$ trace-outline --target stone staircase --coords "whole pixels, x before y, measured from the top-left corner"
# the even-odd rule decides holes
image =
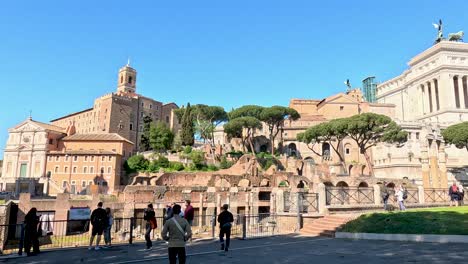
[[[304,223],[304,225],[300,232],[302,235],[309,236],[317,236],[334,237],[337,230],[349,221],[353,220],[357,216],[351,215],[326,215],[326,216],[314,220],[309,222]]]

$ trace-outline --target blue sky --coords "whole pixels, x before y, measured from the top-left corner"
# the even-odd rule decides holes
[[[138,70],[137,91],[142,94],[164,102],[175,102],[180,105],[187,102],[220,105],[228,109],[246,104],[273,105],[287,105],[291,98],[321,98],[345,90],[343,81],[349,77],[353,86],[361,86],[361,79],[374,74],[380,82],[402,73],[411,57],[431,46],[436,33],[431,23],[443,18],[446,33],[468,30],[468,17],[463,14],[468,8],[468,1],[320,1],[275,1],[271,0],[203,1],[74,1],[3,1],[0,9],[0,71],[2,99],[0,106],[0,149],[4,148],[8,128],[24,120],[31,109],[34,120],[45,121],[91,107],[95,98],[116,89],[117,71],[131,56],[131,65]]]

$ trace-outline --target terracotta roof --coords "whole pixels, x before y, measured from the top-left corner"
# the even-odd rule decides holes
[[[29,121],[47,130],[55,131],[57,132],[64,133],[66,129],[64,128],[53,125],[48,124],[33,120],[31,120]]]
[[[90,155],[94,154],[111,155],[121,155],[117,153],[112,151],[102,150],[69,150],[67,151],[49,151],[49,154],[58,155],[68,155],[66,154],[73,155]]]
[[[69,114],[65,116],[60,117],[52,120],[50,122],[58,121],[58,120],[62,119],[75,115],[80,114],[84,112],[86,112],[92,110],[93,110],[93,108],[90,108],[80,111]]]
[[[120,134],[112,133],[101,133],[99,134],[76,134],[69,136],[64,137],[62,140],[67,141],[125,141],[129,143],[134,144],[134,143],[119,135]]]

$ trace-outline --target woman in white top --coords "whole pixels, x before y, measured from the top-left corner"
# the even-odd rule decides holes
[[[406,210],[406,208],[404,204],[404,190],[402,186],[400,185],[395,191],[395,195],[397,198],[397,199],[399,206],[400,210]]]

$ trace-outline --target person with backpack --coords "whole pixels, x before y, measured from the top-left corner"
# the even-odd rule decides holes
[[[144,216],[144,220],[146,220],[146,230],[145,235],[146,245],[146,249],[148,250],[152,249],[152,243],[150,233],[151,235],[151,231],[157,228],[157,224],[155,214],[155,212],[152,204],[148,204],[147,208],[145,209]]]
[[[191,226],[192,226],[194,218],[194,209],[192,205],[190,200],[186,200],[185,203],[186,203],[186,207],[184,213],[184,217]]]
[[[458,206],[459,194],[458,186],[457,186],[455,182],[454,182],[452,186],[449,187],[449,195],[451,200],[450,201],[450,206],[454,205],[457,206]]]
[[[462,184],[460,183],[459,182],[458,189],[459,196],[458,198],[460,206],[464,205],[464,188]]]
[[[381,193],[382,200],[384,205],[384,210],[387,210],[388,208],[388,200],[390,196],[389,190],[388,189],[386,185],[386,182],[384,182],[382,186]]]
[[[228,211],[228,206],[229,205],[225,204],[222,207],[222,211],[218,216],[217,220],[220,225],[220,232],[219,236],[221,245],[221,250],[228,251],[230,244],[230,239],[232,223],[234,222],[234,219],[232,213]],[[226,244],[224,244],[224,234],[226,237]]]
[[[95,251],[100,249],[99,244],[104,230],[107,224],[108,219],[106,210],[102,209],[103,203],[99,202],[96,209],[92,212],[91,216],[92,232],[89,245],[88,250],[92,250],[93,248],[92,245],[95,237],[97,234],[96,242],[96,246],[94,247]]]
[[[177,204],[172,206],[173,216],[166,222],[161,233],[161,237],[166,241],[168,241],[168,246],[169,264],[176,264],[178,259],[180,264],[185,264],[186,258],[186,253],[185,248],[186,242],[192,235],[191,227],[186,219],[180,217],[179,215],[181,211],[181,206]]]
[[[397,199],[399,205],[399,209],[402,211],[406,210],[406,208],[404,204],[405,196],[407,199],[407,194],[403,187],[400,185],[395,191],[395,195]]]

